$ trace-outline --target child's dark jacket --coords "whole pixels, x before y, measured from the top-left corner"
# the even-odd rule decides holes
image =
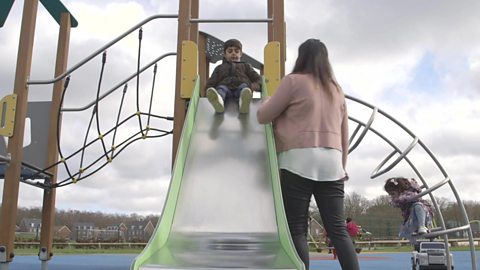
[[[224,60],[223,63],[215,68],[211,76],[208,80],[206,84],[206,88],[212,87],[215,88],[219,85],[224,85],[233,90],[239,87],[242,83],[246,83],[251,89],[252,84],[252,83],[256,83],[261,84],[261,78],[259,74],[255,71],[251,65],[245,62],[232,62]],[[257,91],[261,89],[252,89],[253,91]]]

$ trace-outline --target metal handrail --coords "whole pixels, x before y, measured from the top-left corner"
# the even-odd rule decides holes
[[[7,154],[7,156],[0,155],[0,164],[9,164],[11,160],[10,154]]]
[[[58,76],[53,79],[47,80],[31,80],[27,81],[27,85],[42,84],[49,84],[54,83],[64,78],[76,70],[95,57],[102,53],[107,49],[122,39],[148,22],[155,19],[164,18],[178,18],[178,15],[170,14],[172,15],[155,15],[147,18],[131,28],[116,38],[99,49],[71,68],[66,71],[62,74]]]

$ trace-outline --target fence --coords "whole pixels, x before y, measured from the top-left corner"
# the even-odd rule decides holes
[[[89,243],[77,243],[73,242],[71,243],[53,243],[53,248],[60,249],[70,248],[71,249],[138,249],[143,249],[147,243]],[[14,242],[15,248],[39,248],[40,242]]]
[[[370,241],[356,241],[355,243],[356,247],[360,248],[364,248],[368,250],[374,250],[380,247],[398,247],[412,245],[408,240],[372,240]],[[469,246],[469,239],[448,239],[449,245],[452,247],[465,246]],[[323,243],[313,242],[309,242],[310,245],[318,246],[317,250],[328,250],[328,247]],[[474,238],[474,245],[479,248],[480,245],[480,238]]]

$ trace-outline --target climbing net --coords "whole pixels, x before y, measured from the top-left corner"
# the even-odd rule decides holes
[[[44,178],[55,167],[63,167],[66,176],[63,176],[54,183],[45,178],[45,183],[35,182],[37,186],[44,188],[56,188],[76,183],[93,175],[109,164],[123,151],[135,142],[146,139],[163,137],[172,134],[172,125],[173,117],[159,115],[153,112],[157,78],[158,62],[166,57],[175,55],[175,53],[168,53],[160,56],[141,68],[143,31],[141,27],[138,32],[138,49],[136,59],[136,72],[107,91],[103,90],[103,86],[107,62],[107,50],[101,51],[101,63],[96,86],[96,94],[93,102],[81,108],[59,108],[57,126],[57,144],[59,155],[58,162],[51,164],[31,175],[23,177],[22,181]],[[88,118],[88,124],[84,131],[74,130],[76,139],[82,140],[82,145],[78,150],[68,151],[68,147],[63,147],[60,141],[62,116],[65,117],[67,113],[77,113],[82,114],[84,118]],[[64,78],[64,85],[61,97],[61,104],[63,104],[71,83],[75,77],[70,74]],[[145,72],[150,70],[151,74],[148,78],[147,87],[139,87],[146,77]],[[128,88],[129,84],[135,85],[135,94],[129,95]],[[115,96],[111,94],[117,91],[121,89],[121,94]],[[111,100],[120,96],[119,100]]]

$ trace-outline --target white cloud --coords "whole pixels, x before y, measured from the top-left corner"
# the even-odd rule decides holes
[[[117,3],[118,2],[99,2],[95,5],[84,3],[77,1],[73,1],[68,6],[72,13],[79,22],[78,32],[75,36],[75,39],[82,40],[97,39],[107,42],[111,40],[111,36],[120,34],[147,17],[144,7],[139,3],[134,1]]]

